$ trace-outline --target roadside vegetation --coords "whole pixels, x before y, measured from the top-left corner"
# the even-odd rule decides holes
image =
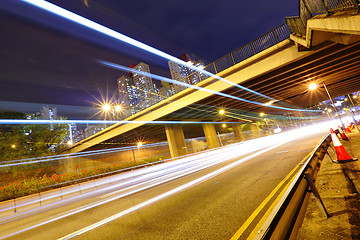
[[[128,162],[124,162],[107,166],[93,168],[82,170],[78,170],[73,172],[69,172],[62,174],[53,174],[49,177],[46,173],[42,176],[36,177],[14,182],[6,185],[0,186],[0,201],[4,201],[37,193],[70,185],[118,173],[122,171],[128,171],[146,164],[161,162],[162,157],[154,158],[150,157],[140,161]]]

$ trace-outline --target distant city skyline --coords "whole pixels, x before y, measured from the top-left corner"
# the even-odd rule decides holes
[[[130,116],[135,114],[187,88],[178,84],[163,84],[160,88],[152,82],[152,78],[149,76],[151,72],[148,64],[141,62],[136,65],[132,64],[129,68],[135,69],[127,75],[123,75],[117,79],[119,98],[118,102],[122,105],[125,116]],[[186,84],[195,85],[201,81],[201,74],[184,65],[169,60],[169,69],[172,79]],[[196,61],[192,61],[190,56],[186,52],[178,58],[199,68],[203,68],[205,64],[200,60]],[[139,72],[145,72],[144,76]]]
[[[98,109],[94,108],[95,107],[81,106],[61,105],[57,104],[37,103],[12,102],[10,101],[0,101],[0,112],[19,112],[25,114],[40,112],[43,107],[47,105],[54,108],[58,109],[58,115],[67,117],[73,119],[87,119],[91,116],[97,113]]]

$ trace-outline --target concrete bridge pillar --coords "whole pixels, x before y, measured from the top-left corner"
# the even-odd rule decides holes
[[[244,136],[242,130],[241,124],[232,124],[232,126],[235,137],[238,141],[242,141],[244,140]]]
[[[165,125],[165,129],[169,147],[171,156],[172,158],[181,156],[187,154],[187,150],[183,131],[181,125],[177,125],[174,124],[170,125]]]
[[[208,146],[208,148],[215,148],[220,147],[220,143],[216,132],[215,126],[214,124],[206,123],[207,124],[203,124],[203,129],[206,139]]]
[[[253,138],[259,138],[260,136],[260,131],[257,126],[256,123],[251,123],[249,124],[251,132]]]

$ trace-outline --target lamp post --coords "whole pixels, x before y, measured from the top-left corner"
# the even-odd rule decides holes
[[[102,109],[104,113],[104,126],[106,129],[106,116],[109,111],[110,111],[111,107],[110,105],[106,103],[107,104],[102,105]]]
[[[69,124],[69,135],[70,141],[69,139],[68,144],[70,147],[73,143],[72,127],[72,126],[73,125]]]
[[[138,142],[137,144],[138,152],[140,155],[140,150],[139,150],[142,145],[143,145],[142,142]]]
[[[345,128],[345,126],[342,120],[340,115],[337,110],[334,103],[328,90],[324,82],[323,81],[323,85],[330,100],[336,113],[337,114],[340,121],[343,127]]]
[[[351,113],[352,111],[353,117],[353,118],[356,130],[358,133],[360,131],[357,125],[354,112],[350,109]],[[353,101],[352,102],[352,98],[348,93],[348,96],[350,100],[350,103],[351,101],[353,108],[354,106],[356,113],[357,111],[356,106],[355,105]]]
[[[116,105],[114,109],[115,111],[114,116],[116,113],[116,118],[119,119],[120,119],[119,115],[122,110],[122,106],[120,105]]]
[[[330,100],[337,115],[343,127],[345,128],[345,126],[342,120],[340,115],[337,110],[334,103],[328,90],[324,82],[323,81],[323,85],[328,96]],[[311,83],[308,88],[310,89],[308,90],[315,90],[317,88],[317,84],[313,83]]]
[[[223,109],[219,109],[218,114],[220,115],[220,119],[222,119],[222,116],[226,115],[225,114],[225,110]],[[223,145],[220,133],[218,132],[220,131],[215,132],[217,133],[217,136],[219,140],[221,148]],[[226,128],[226,124],[224,124],[223,123],[222,128]]]

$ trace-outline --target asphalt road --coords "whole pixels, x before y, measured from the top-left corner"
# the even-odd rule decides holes
[[[145,178],[146,174],[139,175],[128,182],[121,180],[118,187],[100,192],[100,188],[96,194],[88,195],[47,208],[38,209],[34,212],[9,219],[0,221],[0,238],[13,239],[68,239],[72,238],[79,239],[231,239],[233,236],[280,182],[307,156],[326,132],[323,131],[299,138],[287,143],[280,142],[281,146],[272,146],[278,142],[272,140],[266,143],[266,139],[259,139],[254,142],[256,146],[260,143],[268,144],[263,150],[255,150],[245,143],[197,156],[199,160],[194,160],[178,165],[169,166],[170,171],[156,167],[147,167],[147,174],[152,174],[150,178]],[[267,204],[255,214],[254,220],[245,229],[241,235],[240,239],[245,239],[251,232],[276,196],[276,193]],[[241,152],[250,151],[242,155],[234,157],[233,151]],[[259,155],[251,158],[252,154]],[[108,203],[99,204],[103,201]]]

